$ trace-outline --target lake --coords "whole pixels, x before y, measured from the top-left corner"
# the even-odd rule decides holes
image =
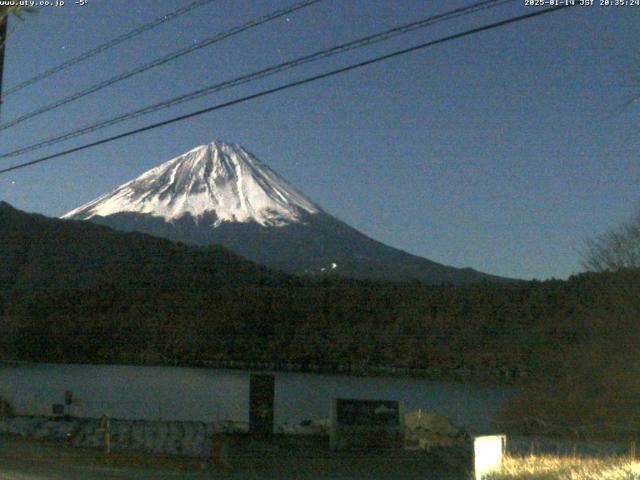
[[[53,403],[64,403],[64,391],[69,390],[74,394],[70,414],[80,417],[97,417],[107,413],[113,418],[138,419],[188,420],[213,422],[232,421],[242,424],[248,423],[249,371],[205,368],[104,365],[25,364],[12,365],[0,364],[0,396],[10,401],[18,414],[49,415]],[[364,377],[339,375],[275,372],[275,425],[296,424],[303,420],[328,418],[332,398],[347,398],[402,400],[406,411],[422,409],[446,416],[455,424],[477,433],[495,431],[494,422],[500,410],[514,392],[514,387],[502,386],[487,386],[410,378]]]

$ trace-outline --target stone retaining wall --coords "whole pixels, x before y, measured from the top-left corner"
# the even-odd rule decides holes
[[[199,457],[210,457],[212,453],[212,435],[216,433],[230,433],[242,431],[238,427],[228,423],[219,424],[200,422],[192,422],[132,420],[110,420],[110,441],[112,450],[135,450],[158,454]],[[33,438],[67,439],[75,446],[82,447],[99,448],[104,445],[104,431],[101,427],[101,419],[55,419],[39,417],[0,417],[0,433],[8,433]]]
[[[211,457],[213,453],[213,434],[246,432],[248,426],[232,422],[163,421],[110,419],[110,445],[112,450],[123,450],[144,451],[148,453],[195,457]],[[35,416],[0,416],[0,434],[5,433],[40,439],[66,439],[73,445],[78,447],[99,448],[104,447],[104,433],[100,419],[78,418],[51,418]],[[465,442],[469,437],[465,431],[453,425],[445,418],[432,413],[419,411],[407,413],[405,418],[407,444],[419,448],[430,448],[434,446],[448,446]],[[304,421],[297,425],[277,425],[274,433],[290,435],[328,435],[330,430],[329,419]]]

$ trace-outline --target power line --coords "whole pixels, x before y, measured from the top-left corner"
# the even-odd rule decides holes
[[[335,55],[387,40],[437,23],[477,12],[486,9],[515,1],[513,0],[485,0],[474,4],[429,17],[346,43],[265,68],[261,70],[226,81],[219,83],[149,106],[136,110],[47,139],[0,155],[0,159],[14,157],[74,138],[136,118],[230,88],[261,79],[299,66],[328,58]]]
[[[242,25],[220,33],[201,41],[158,58],[148,63],[93,85],[85,89],[75,93],[0,125],[0,131],[9,128],[41,114],[47,112],[101,90],[114,84],[165,64],[178,58],[238,34],[317,3],[324,0],[305,0],[275,11],[250,21]]]
[[[103,52],[137,36],[143,33],[153,29],[167,22],[175,19],[195,9],[218,0],[196,0],[190,4],[158,18],[133,30],[114,38],[63,63],[53,67],[15,85],[3,93],[5,97],[36,83],[57,73]]]
[[[263,90],[257,93],[242,97],[193,112],[103,139],[34,160],[0,170],[0,174],[5,173],[50,160],[147,131],[215,111],[289,89],[323,79],[331,77],[409,53],[486,31],[565,9],[573,6],[571,3],[560,6],[549,8],[510,18],[420,44],[361,62],[269,89]]]

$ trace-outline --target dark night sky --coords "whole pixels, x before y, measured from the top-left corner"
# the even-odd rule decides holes
[[[377,240],[442,263],[520,278],[566,277],[580,269],[578,252],[584,239],[627,218],[637,204],[640,175],[638,148],[640,117],[636,108],[617,109],[633,91],[625,72],[640,69],[637,53],[640,7],[577,7],[411,54],[346,74],[0,176],[0,199],[28,211],[58,216],[194,146],[216,140],[242,144],[328,211]],[[0,133],[1,153],[71,129],[313,51],[472,2],[454,0],[326,0],[317,5],[229,39]],[[64,7],[45,7],[22,23],[14,22],[8,43],[4,83],[5,88],[189,2],[189,0],[90,0],[83,8],[68,0]],[[218,0],[4,100],[1,119],[6,121],[148,60],[294,2],[280,0]],[[7,166],[302,77],[533,9],[522,2],[441,24],[399,38],[161,112],[10,161],[0,160]]]

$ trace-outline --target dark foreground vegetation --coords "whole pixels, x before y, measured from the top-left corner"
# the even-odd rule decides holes
[[[218,247],[194,248],[139,234],[119,232],[89,223],[57,220],[23,213],[0,203],[0,359],[56,362],[209,365],[221,361],[262,362],[281,367],[292,364],[338,371],[355,366],[388,366],[423,369],[434,376],[486,381],[517,382],[527,385],[504,417],[517,428],[534,434],[554,426],[568,434],[583,435],[588,424],[600,432],[617,425],[638,432],[640,381],[640,270],[627,270],[614,273],[582,274],[565,281],[526,282],[459,286],[427,286],[416,283],[385,283],[329,277],[299,278],[260,267]]]

